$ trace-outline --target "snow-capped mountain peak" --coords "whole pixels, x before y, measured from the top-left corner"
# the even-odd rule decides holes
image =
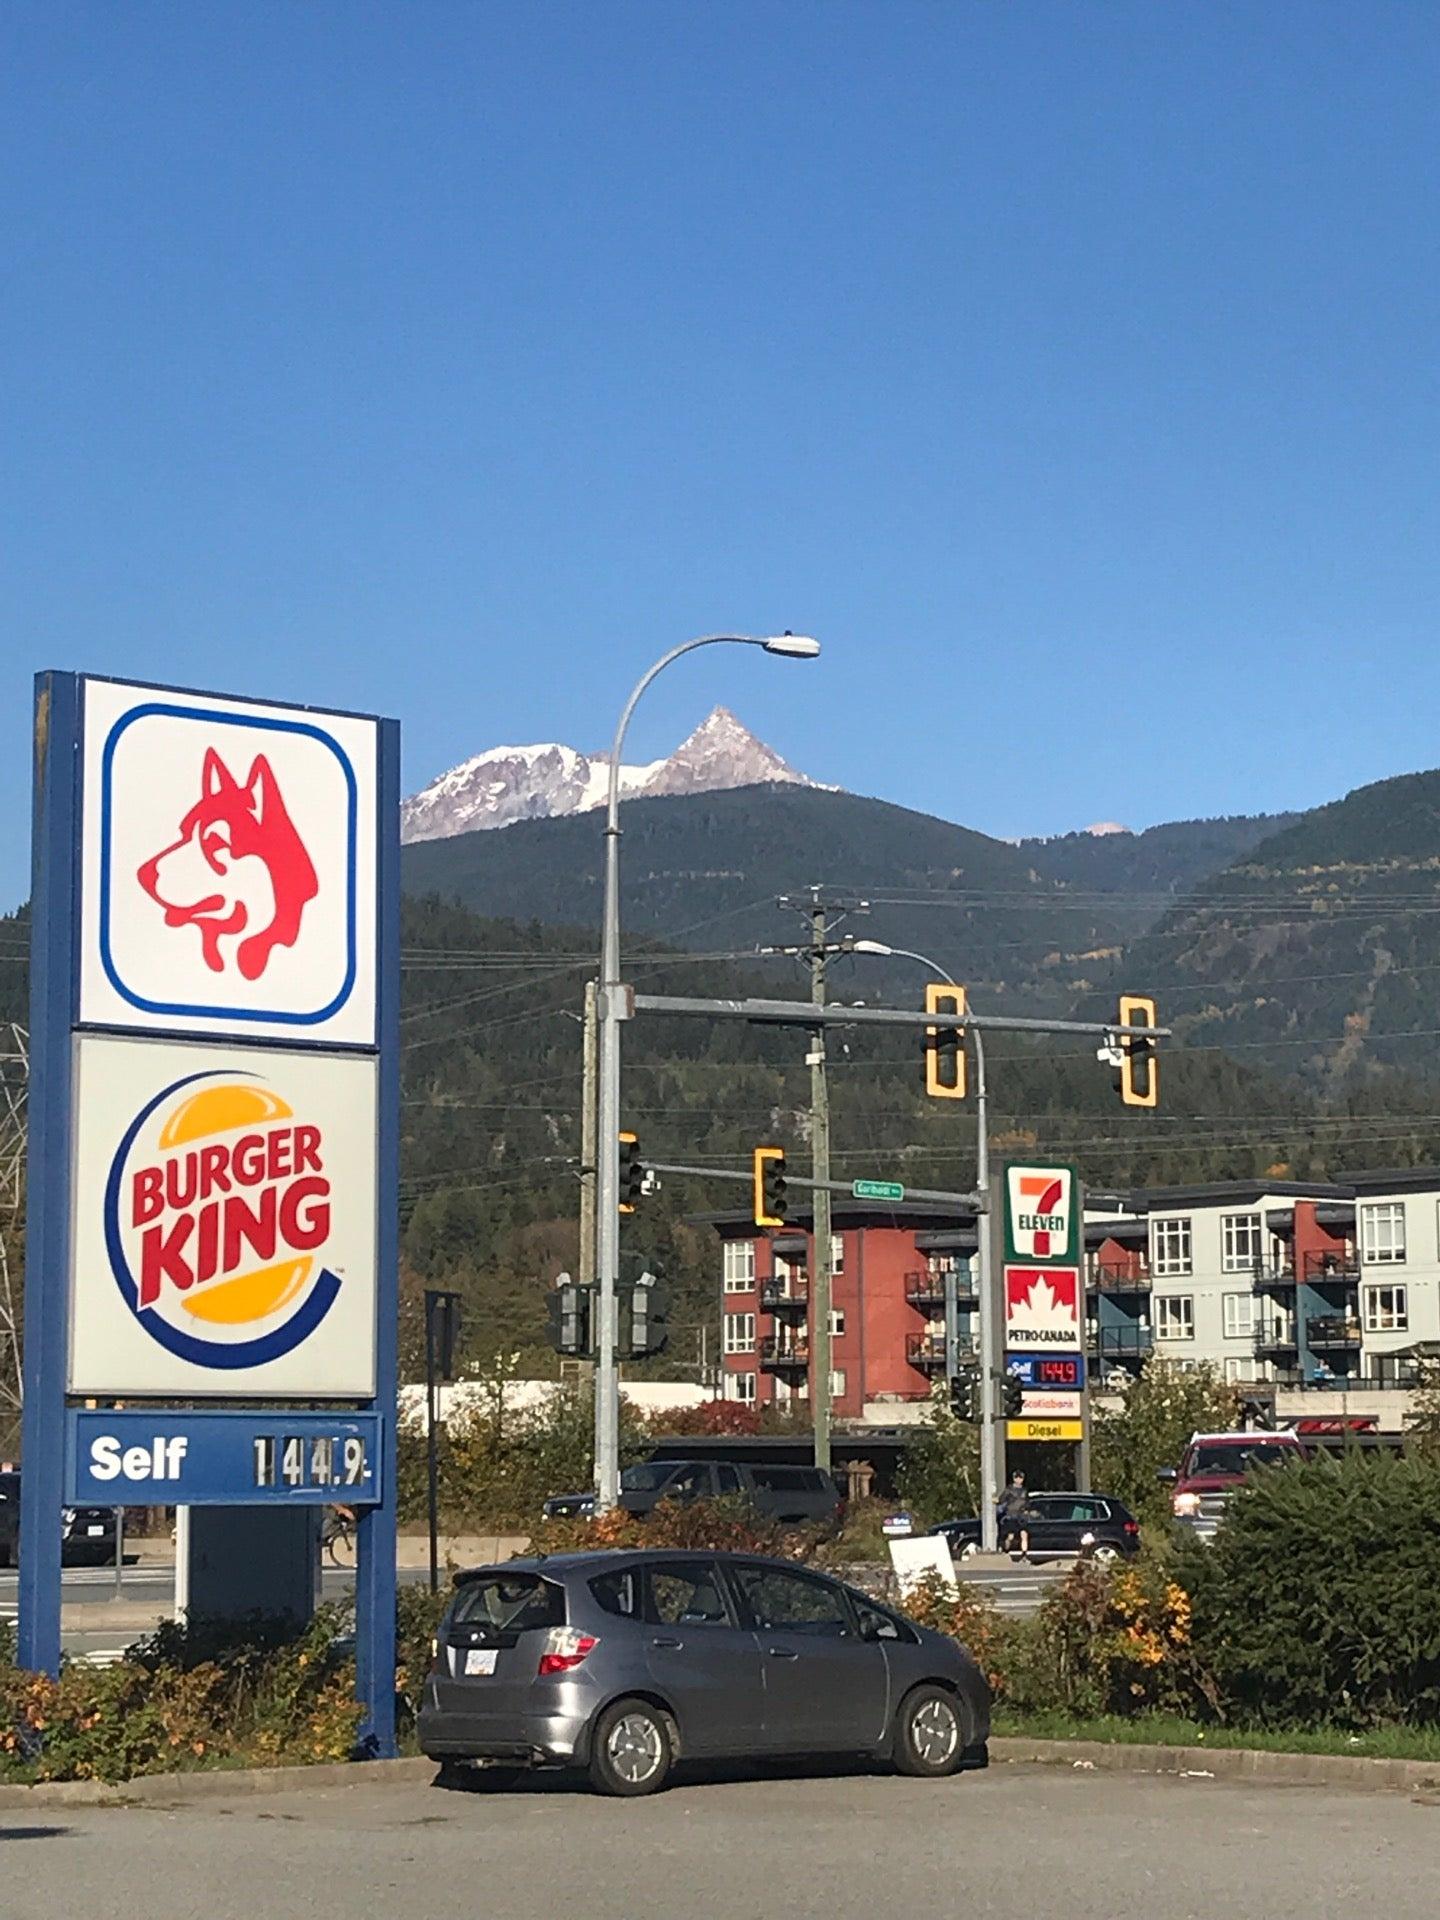
[[[590,810],[606,803],[609,773],[608,754],[587,755],[559,742],[489,748],[449,770],[402,804],[402,839],[410,842],[505,826],[520,820],[555,817]],[[816,785],[750,732],[727,708],[717,706],[670,757],[644,765],[621,765],[620,792],[666,795],[717,790],[767,782]]]

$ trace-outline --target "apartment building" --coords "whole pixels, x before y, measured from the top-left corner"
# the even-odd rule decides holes
[[[1390,1391],[1413,1383],[1423,1363],[1440,1360],[1440,1167],[1354,1176],[1342,1183],[1242,1182],[1088,1194],[1086,1214],[1087,1345],[1097,1382],[1119,1384],[1155,1352],[1184,1366],[1210,1362],[1233,1384],[1308,1393]],[[955,1273],[962,1359],[976,1355],[975,1217],[909,1205],[868,1208],[859,1204],[834,1209],[830,1394],[841,1420],[915,1418],[945,1366],[946,1270]],[[757,1232],[748,1214],[707,1215],[721,1242],[721,1359],[724,1396],[760,1406],[806,1399],[813,1390],[812,1235],[804,1218],[772,1233]]]

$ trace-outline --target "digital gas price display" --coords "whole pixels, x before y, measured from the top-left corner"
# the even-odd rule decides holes
[[[1012,1353],[1007,1358],[1007,1371],[1027,1388],[1078,1391],[1085,1386],[1085,1358],[1080,1354]]]

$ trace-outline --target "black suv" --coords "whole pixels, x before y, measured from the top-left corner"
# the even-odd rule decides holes
[[[116,1550],[116,1527],[114,1510],[101,1508],[65,1508],[62,1517],[62,1559],[69,1564],[101,1564],[113,1562]],[[18,1564],[20,1501],[20,1474],[0,1472],[0,1568]]]
[[[1029,1496],[1026,1526],[1031,1558],[1072,1555],[1106,1563],[1133,1556],[1139,1552],[1140,1532],[1138,1524],[1128,1509],[1112,1497],[1074,1492],[1038,1492]],[[958,1519],[942,1523],[931,1531],[946,1538],[957,1562],[979,1551],[981,1532],[979,1519]]]
[[[658,1460],[628,1468],[621,1474],[620,1509],[640,1516],[650,1513],[665,1499],[687,1503],[698,1499],[743,1498],[759,1513],[782,1523],[834,1521],[843,1505],[836,1483],[827,1472],[799,1466],[700,1461]],[[595,1511],[595,1494],[589,1492],[558,1495],[544,1501],[545,1517],[587,1517]]]

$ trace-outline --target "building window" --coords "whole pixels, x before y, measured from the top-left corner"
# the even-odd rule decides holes
[[[1367,1332],[1408,1332],[1408,1291],[1405,1285],[1369,1286],[1365,1291],[1365,1328]]]
[[[842,1233],[837,1232],[831,1234],[830,1249],[830,1261],[832,1274],[837,1276],[844,1273],[844,1237]]]
[[[847,1378],[845,1370],[832,1370],[830,1374],[830,1392],[832,1400],[843,1397],[846,1391],[846,1382]]]
[[[756,1339],[756,1316],[753,1312],[725,1313],[723,1331],[723,1349],[726,1354],[746,1354],[754,1352]]]
[[[1157,1277],[1188,1275],[1192,1270],[1191,1222],[1188,1218],[1157,1219],[1152,1222],[1152,1273]]]
[[[746,1292],[752,1290],[755,1282],[755,1250],[753,1241],[743,1240],[732,1240],[724,1243],[723,1252],[724,1292]]]
[[[830,1315],[830,1334],[832,1339],[844,1338],[846,1328],[845,1311],[841,1309],[832,1309]]]
[[[1223,1367],[1223,1376],[1226,1384],[1232,1385],[1253,1379],[1255,1374],[1254,1362],[1232,1356],[1224,1358]]]
[[[1402,1264],[1406,1257],[1405,1207],[1403,1201],[1364,1205],[1360,1208],[1361,1258],[1367,1264]]]
[[[1161,1296],[1154,1299],[1156,1338],[1163,1340],[1190,1340],[1194,1338],[1194,1296]]]
[[[1260,1267],[1262,1258],[1262,1220],[1259,1213],[1249,1213],[1222,1216],[1222,1271],[1233,1274],[1253,1272]]]
[[[1231,1292],[1223,1295],[1223,1325],[1224,1337],[1228,1339],[1253,1339],[1257,1328],[1256,1301],[1253,1295],[1247,1293]]]
[[[730,1375],[727,1383],[735,1400],[748,1405],[755,1404],[757,1397],[757,1375],[753,1372],[740,1372]]]

